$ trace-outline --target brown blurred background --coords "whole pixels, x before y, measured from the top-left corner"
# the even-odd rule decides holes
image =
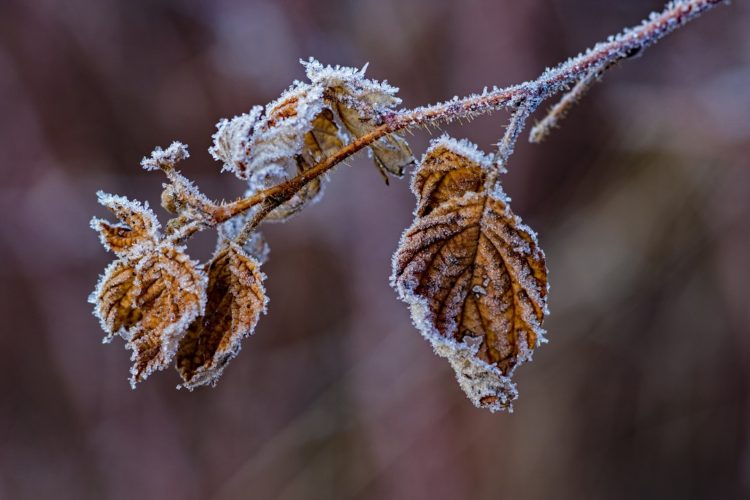
[[[267,266],[270,311],[214,390],[176,391],[177,373],[162,371],[133,392],[127,382],[129,357],[120,340],[106,346],[86,298],[109,259],[87,224],[92,215],[105,216],[93,193],[101,189],[157,203],[162,177],[139,170],[140,157],[176,138],[190,144],[193,156],[182,169],[215,198],[237,196],[243,187],[206,154],[215,122],[271,100],[303,72],[297,59],[315,56],[323,62],[359,66],[369,61],[369,76],[398,84],[407,107],[527,79],[662,6],[660,1],[530,0],[389,0],[249,1],[1,0],[0,5],[0,275],[0,498],[5,499],[591,499],[750,498],[750,306],[750,8],[745,1],[722,7],[607,75],[547,143],[537,147],[521,142],[504,183],[517,211],[538,232],[551,269],[549,342],[516,375],[521,395],[514,414],[491,415],[469,405],[445,361],[434,356],[388,285],[390,257],[415,205],[405,181],[386,187],[363,154],[337,170],[324,201],[285,224],[265,228],[272,251]],[[490,149],[507,117],[495,115],[449,131]],[[193,256],[207,257],[214,242],[203,235],[190,246]],[[421,155],[430,135],[417,130],[411,145]]]

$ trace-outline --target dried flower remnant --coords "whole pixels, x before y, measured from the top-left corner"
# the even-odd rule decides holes
[[[242,338],[252,334],[261,314],[266,312],[267,298],[262,283],[265,277],[259,270],[259,264],[238,245],[232,242],[218,251],[207,267],[208,281],[206,313],[191,324],[185,336],[181,339],[176,357],[176,367],[183,380],[183,386],[191,389],[203,385],[215,384],[227,363],[239,352]]]
[[[449,359],[456,372],[460,384],[474,404],[494,411],[509,407],[517,394],[510,378],[516,366],[531,358],[531,350],[544,340],[541,324],[547,311],[547,273],[543,254],[538,246],[535,233],[510,211],[507,198],[499,186],[487,186],[487,174],[493,167],[492,160],[466,141],[459,141],[443,136],[432,143],[414,176],[413,189],[418,201],[417,218],[404,234],[393,260],[392,283],[403,300],[411,305],[414,322],[426,338],[433,342],[437,353]]]
[[[563,98],[531,133],[531,142],[544,138],[607,70],[639,53],[724,0],[675,0],[641,23],[544,72],[537,79],[413,109],[402,109],[395,86],[365,78],[365,69],[324,66],[312,58],[303,62],[309,82],[295,82],[275,101],[218,124],[209,153],[248,185],[244,197],[226,203],[213,202],[175,168],[176,163],[188,157],[187,147],[176,141],[164,150],[158,148],[141,163],[146,170],[161,170],[168,178],[161,196],[162,206],[175,216],[165,224],[164,235],[149,205],[100,192],[99,201],[114,212],[119,221],[91,220],[104,246],[119,257],[107,267],[90,299],[108,341],[120,334],[133,352],[132,385],[173,360],[186,388],[215,384],[228,362],[238,353],[242,339],[252,333],[267,304],[260,265],[268,256],[268,247],[257,229],[264,222],[286,219],[319,199],[330,170],[366,147],[386,181],[415,163],[411,150],[400,132],[421,126],[436,125],[505,109],[513,115],[492,156],[486,155],[470,142],[444,136],[432,142],[413,175],[412,190],[418,198],[414,221],[404,234],[394,256],[391,280],[401,299],[409,304],[414,322],[439,355],[448,359],[464,392],[475,405],[494,411],[510,409],[518,394],[511,377],[516,367],[528,360],[545,337],[542,322],[547,314],[547,269],[534,232],[512,213],[499,181],[527,121],[542,102],[562,92]],[[203,267],[189,259],[182,244],[196,232],[217,229],[217,251]]]

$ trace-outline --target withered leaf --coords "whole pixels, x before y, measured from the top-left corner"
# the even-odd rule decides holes
[[[119,256],[123,256],[135,252],[141,252],[147,247],[153,247],[158,239],[159,223],[151,210],[137,201],[131,201],[124,197],[101,192],[97,193],[99,203],[113,212],[121,222],[111,223],[103,219],[93,218],[91,222],[91,227],[98,232],[103,246]]]
[[[486,176],[486,172],[480,163],[468,160],[466,156],[455,151],[442,143],[438,143],[427,151],[414,174],[411,187],[418,199],[418,203],[415,213],[419,216],[425,216],[436,207],[449,199],[459,197],[468,192],[480,192],[483,188]]]
[[[96,305],[95,314],[100,320],[102,327],[106,334],[104,341],[109,342],[116,335],[131,328],[140,320],[140,310],[135,307],[135,300],[139,292],[138,288],[135,284],[135,270],[132,261],[124,259],[118,259],[111,263],[106,269],[95,291],[88,300]]]
[[[115,335],[121,335],[127,342],[127,347],[132,350],[131,385],[144,380],[154,371],[166,367],[174,355],[179,340],[189,325],[203,310],[205,303],[205,278],[196,266],[182,250],[167,244],[163,244],[137,257],[124,257],[113,262],[106,270],[89,300],[95,304],[94,313],[99,318],[106,333],[105,341],[109,341]]]
[[[388,175],[389,173],[399,178],[403,176],[405,169],[415,163],[413,155],[408,144],[404,138],[396,134],[390,134],[379,139],[369,146],[372,153],[375,163],[385,180],[386,184],[388,183]]]
[[[533,349],[544,340],[541,325],[546,314],[547,274],[543,252],[538,246],[535,233],[511,212],[507,199],[498,185],[489,190],[481,183],[492,162],[467,143],[441,138],[430,148],[414,178],[413,187],[418,199],[417,218],[404,234],[393,260],[392,282],[402,299],[410,304],[413,319],[423,335],[431,341],[437,353],[450,359],[460,385],[474,404],[495,411],[509,407],[518,394],[510,378],[516,366],[530,359]]]
[[[297,157],[297,171],[301,174],[343,147],[343,143],[338,133],[338,127],[335,122],[333,112],[325,107],[315,118],[312,122],[312,127],[304,136],[304,146],[301,152]],[[267,216],[267,220],[272,221],[284,220],[297,213],[309,203],[315,201],[322,195],[322,191],[326,178],[322,176],[314,179],[306,185],[289,200],[275,209]]]
[[[343,142],[338,132],[338,127],[335,121],[333,113],[330,109],[324,108],[315,118],[312,122],[312,127],[310,131],[304,135],[305,147],[303,150],[303,155],[308,166],[311,167],[333,154],[343,147]]]
[[[207,306],[205,315],[195,319],[180,342],[176,357],[176,367],[183,380],[183,386],[191,389],[202,385],[215,384],[227,363],[240,351],[242,339],[252,333],[259,319],[260,314],[266,310],[267,298],[262,283],[265,277],[259,270],[259,264],[244,252],[240,246],[230,241],[227,246],[220,250],[214,257],[208,267],[208,275]]]
[[[389,134],[370,144],[369,148],[375,163],[387,183],[389,174],[399,177],[403,176],[405,169],[415,163],[412,151],[404,138],[396,134]],[[338,103],[337,110],[342,122],[350,134],[357,138],[361,137],[374,130],[375,126],[373,117],[363,116],[355,107],[351,107],[342,103]]]

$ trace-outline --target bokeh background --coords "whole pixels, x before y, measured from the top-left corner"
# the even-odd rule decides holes
[[[191,145],[193,156],[182,168],[212,197],[231,198],[243,187],[206,154],[216,121],[270,101],[303,72],[297,59],[315,56],[323,62],[360,66],[369,61],[368,75],[397,84],[408,107],[524,80],[661,7],[660,1],[532,0],[390,0],[246,1],[4,0],[0,1],[0,493],[1,499],[582,499],[750,498],[750,306],[750,9],[745,1],[718,9],[608,74],[544,145],[520,144],[504,181],[517,213],[538,232],[551,270],[549,342],[516,375],[521,395],[512,414],[491,415],[469,405],[445,361],[434,356],[388,285],[391,255],[415,205],[405,181],[386,186],[363,154],[338,169],[323,201],[285,224],[265,227],[272,257],[265,267],[271,309],[215,389],[176,392],[177,373],[162,371],[133,392],[127,383],[129,355],[118,341],[106,346],[86,298],[109,259],[87,222],[106,213],[94,201],[97,188],[157,203],[162,177],[139,170],[140,157],[176,138]],[[491,149],[508,117],[496,115],[447,130]],[[192,255],[207,258],[214,241],[203,235],[190,245]],[[421,155],[431,135],[416,130],[411,146]]]

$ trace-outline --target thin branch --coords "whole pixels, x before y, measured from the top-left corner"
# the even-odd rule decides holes
[[[451,121],[460,118],[470,118],[504,108],[520,101],[539,103],[615,62],[629,57],[642,51],[670,33],[726,0],[677,0],[668,4],[661,13],[654,13],[640,25],[612,37],[584,53],[570,59],[554,68],[548,69],[535,80],[500,89],[485,90],[481,93],[428,106],[396,112],[383,117],[383,123],[369,133],[350,143],[312,168],[285,182],[236,201],[213,207],[210,214],[213,218],[212,224],[216,225],[238,215],[259,203],[270,202],[273,209],[289,199],[309,182],[331,169],[345,159],[384,136],[407,128]],[[507,154],[501,161],[507,161]]]
[[[498,149],[495,155],[494,163],[496,168],[495,169],[497,173],[505,173],[508,160],[513,153],[517,140],[525,126],[527,120],[539,104],[539,99],[531,102],[523,102],[513,113],[506,128],[506,131],[498,145]]]
[[[620,62],[635,55],[640,53],[640,51],[634,51],[624,55],[616,60],[608,62],[601,67],[594,68],[580,79],[570,91],[566,92],[558,103],[553,106],[545,117],[531,129],[529,136],[529,142],[536,144],[543,142],[555,128],[559,128],[559,123],[564,119],[572,108],[583,98],[593,85],[599,82],[603,76],[605,72],[611,69]]]
[[[241,246],[250,238],[253,232],[266,216],[278,206],[270,199],[264,202],[250,220],[247,221],[234,241]]]

